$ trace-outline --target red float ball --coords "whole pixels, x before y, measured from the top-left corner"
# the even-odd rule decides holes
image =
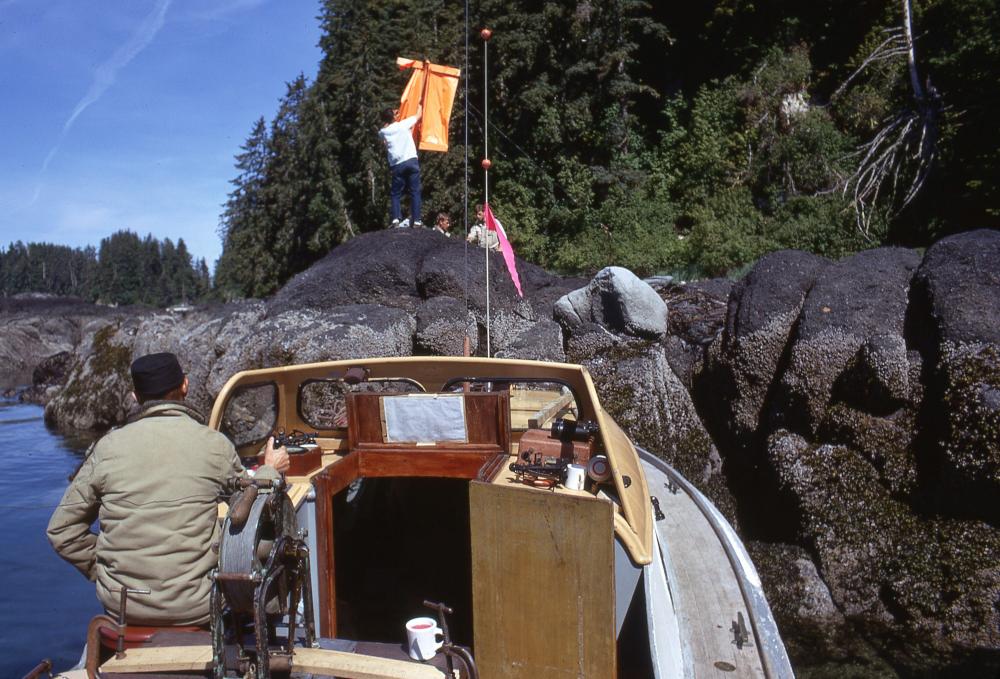
[[[481,38],[485,41],[487,41],[491,38],[492,32],[489,28],[483,28],[480,33]]]
[[[484,170],[489,170],[491,166],[491,162],[488,158],[484,158],[481,162],[481,165]]]

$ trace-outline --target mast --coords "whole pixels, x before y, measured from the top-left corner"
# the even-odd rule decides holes
[[[484,82],[483,96],[484,100],[483,110],[484,126],[484,157],[482,161],[482,165],[484,172],[484,186],[485,204],[489,205],[489,183],[488,174],[491,163],[488,150],[488,131],[489,127],[488,116],[488,42],[492,34],[490,29],[484,27],[480,33],[484,46],[483,52],[484,66],[483,70]],[[486,246],[484,250],[485,255],[486,305],[486,358],[491,357],[491,317],[490,294],[490,276],[489,257],[490,251],[488,233],[482,235],[485,240]],[[486,230],[486,223],[482,227]]]

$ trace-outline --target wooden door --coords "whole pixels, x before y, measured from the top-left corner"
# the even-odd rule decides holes
[[[592,678],[608,679],[616,674],[613,509],[610,502],[588,496],[563,494],[472,481],[470,492],[470,516],[473,571],[474,651],[482,679]]]

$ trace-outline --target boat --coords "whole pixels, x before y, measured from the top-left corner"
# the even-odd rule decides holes
[[[250,467],[269,435],[289,445],[292,466],[284,477],[234,480],[230,500],[219,507],[224,526],[213,592],[211,630],[137,629],[100,615],[89,628],[87,661],[60,676],[140,677],[148,675],[230,677],[464,677],[490,679],[558,677],[618,678],[757,677],[783,679],[794,675],[756,571],[736,532],[710,501],[665,461],[635,445],[601,405],[588,369],[580,365],[469,357],[406,357],[323,362],[243,371],[231,377],[216,399],[208,425],[227,434]]]

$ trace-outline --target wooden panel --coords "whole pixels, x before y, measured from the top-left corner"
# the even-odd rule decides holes
[[[293,657],[293,667],[297,673],[308,674],[334,675],[346,679],[444,679],[448,674],[431,665],[323,649],[296,648]],[[208,645],[129,649],[123,658],[108,660],[100,669],[105,673],[204,672],[212,667],[212,648]]]
[[[441,443],[436,446],[456,450],[468,449],[472,451],[491,450],[510,451],[510,429],[509,398],[506,392],[473,393],[464,394],[468,443]],[[382,414],[380,402],[382,397],[393,394],[379,393],[348,393],[346,398],[349,427],[348,432],[349,446],[353,451],[360,448],[379,449],[383,447],[399,449],[400,443],[384,443]],[[424,449],[434,449],[435,446],[423,446]]]
[[[440,477],[474,479],[478,478],[480,470],[486,462],[493,459],[498,453],[438,452],[431,447],[425,450],[369,451],[361,452],[360,473],[362,477]]]
[[[346,394],[346,404],[348,416],[348,432],[349,446],[352,450],[357,448],[360,443],[382,443],[382,433],[381,412],[379,406],[379,400],[382,394],[374,393],[352,393]]]
[[[315,511],[316,515],[316,537],[317,547],[316,564],[319,590],[315,602],[319,612],[319,632],[321,636],[332,638],[336,636],[337,627],[336,614],[336,586],[334,552],[333,517],[333,502],[334,488],[329,469],[314,478],[316,493]],[[353,466],[356,470],[356,465],[342,461],[334,467],[348,467]]]
[[[472,542],[475,653],[481,676],[493,679],[534,679],[538,677],[607,679],[615,674],[614,540],[611,503],[588,496],[547,493],[521,488],[474,482],[469,486]]]
[[[331,496],[335,495],[347,487],[352,482],[360,476],[360,453],[351,453],[344,457],[336,463],[331,465],[325,470],[324,474],[327,478],[326,492]]]

